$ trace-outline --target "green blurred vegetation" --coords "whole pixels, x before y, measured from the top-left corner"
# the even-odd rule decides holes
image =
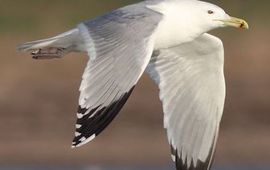
[[[0,34],[16,34],[14,33],[23,34],[34,34],[38,32],[53,29],[68,29],[79,23],[80,21],[90,19],[105,12],[133,2],[138,2],[134,0],[66,0],[0,0],[1,5],[0,8]],[[251,0],[245,0],[245,3],[241,0],[227,0],[219,1],[211,0],[212,2],[217,4],[224,8],[229,14],[237,16],[241,15],[251,22],[251,25],[269,26],[270,20],[268,20],[270,1],[264,0],[257,1]]]
[[[120,6],[129,4],[135,1],[129,0],[116,0],[112,1],[104,0],[66,0],[12,0],[0,0],[1,5],[0,8],[0,34],[7,33],[19,33],[32,34],[38,31],[43,30],[54,29],[51,27],[72,27],[80,22],[80,21],[89,19],[95,16],[100,15],[106,11],[111,10]]]

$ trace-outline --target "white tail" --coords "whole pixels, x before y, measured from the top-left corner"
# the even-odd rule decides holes
[[[70,52],[75,48],[79,35],[79,30],[77,29],[72,29],[72,30],[51,38],[41,40],[30,42],[25,43],[18,46],[17,49],[20,51],[31,51],[31,53],[35,59],[42,59],[55,58],[59,58],[66,54]]]

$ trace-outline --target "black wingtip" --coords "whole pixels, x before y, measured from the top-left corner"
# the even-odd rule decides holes
[[[180,156],[179,155],[177,150],[172,147],[174,146],[171,146],[171,152],[174,157],[175,157],[175,161],[176,169],[179,170],[210,170],[213,162],[212,159],[212,149],[211,151],[205,162],[203,162],[199,160],[198,159],[196,166],[194,162],[195,161],[191,161],[191,165],[189,166],[188,167],[187,160],[186,158],[183,162],[183,158]]]
[[[113,103],[106,107],[101,107],[101,106],[94,108],[90,111],[88,110],[90,109],[83,108],[79,105],[78,112],[78,118],[76,123],[76,127],[75,138],[73,139],[72,148],[79,147],[91,141],[103,131],[112,121],[117,115],[124,105],[135,87],[135,85],[131,90],[123,95],[118,101],[114,101]]]

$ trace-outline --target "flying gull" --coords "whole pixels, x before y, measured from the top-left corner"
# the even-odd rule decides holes
[[[80,93],[75,136],[71,147],[79,147],[92,140],[104,130],[115,117],[124,105],[145,70],[160,88],[160,98],[163,103],[164,119],[164,126],[167,130],[168,138],[171,148],[172,158],[178,170],[206,170],[210,169],[217,140],[220,122],[223,111],[225,95],[225,83],[223,70],[224,62],[224,53],[222,41],[218,38],[207,33],[208,31],[218,28],[227,26],[248,29],[248,23],[241,19],[231,17],[219,7],[209,3],[196,0],[150,0],[120,8],[94,19],[80,23],[76,28],[52,38],[27,43],[17,46],[20,51],[30,51],[34,59],[41,59],[60,58],[71,52],[87,52],[89,59],[80,88]]]

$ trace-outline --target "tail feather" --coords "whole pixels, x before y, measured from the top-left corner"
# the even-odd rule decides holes
[[[32,42],[28,42],[17,46],[17,49],[20,51],[30,51],[44,48],[53,47],[57,47],[66,48],[70,46],[75,42],[78,35],[79,34],[78,29],[73,29],[69,31],[54,37],[46,39],[34,41]]]
[[[22,44],[20,44],[17,48],[18,51],[30,51],[44,48],[45,47],[53,46],[54,44],[58,39],[54,38],[51,38],[47,39],[41,40],[29,42]]]

